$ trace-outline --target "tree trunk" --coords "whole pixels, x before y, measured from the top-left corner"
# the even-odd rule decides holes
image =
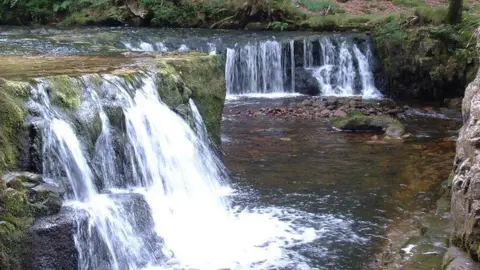
[[[450,0],[448,15],[448,19],[450,24],[456,24],[460,23],[462,19],[463,1],[464,0]]]

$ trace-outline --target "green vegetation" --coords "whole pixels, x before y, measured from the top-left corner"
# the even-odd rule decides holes
[[[328,14],[342,13],[346,12],[344,10],[340,8],[338,4],[331,0],[299,0],[298,3],[303,6],[310,11],[315,12],[325,12],[325,14],[328,10]]]
[[[288,29],[288,23],[284,22],[274,21],[275,22],[270,22],[267,27],[270,29],[275,30],[283,31]]]

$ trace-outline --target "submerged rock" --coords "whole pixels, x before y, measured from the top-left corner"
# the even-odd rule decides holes
[[[399,138],[405,133],[405,129],[401,122],[391,117],[387,116],[368,116],[356,114],[350,116],[334,118],[330,122],[332,126],[338,129],[348,131],[375,131],[377,132],[384,131],[386,135],[392,138]]]

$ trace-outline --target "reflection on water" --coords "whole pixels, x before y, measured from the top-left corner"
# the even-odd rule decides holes
[[[233,176],[236,189],[243,190],[234,196],[235,203],[244,207],[265,206],[299,210],[307,213],[303,220],[318,229],[325,228],[329,236],[295,248],[309,259],[308,266],[330,269],[359,269],[368,267],[385,242],[385,236],[389,227],[410,217],[413,213],[417,215],[431,210],[439,196],[440,183],[448,177],[455,150],[453,139],[462,123],[457,120],[417,116],[408,116],[404,121],[408,132],[413,133],[413,140],[400,144],[366,144],[373,134],[341,133],[332,131],[327,121],[273,119],[268,117],[245,117],[235,112],[264,107],[278,107],[294,101],[287,99],[267,100],[245,99],[228,102],[224,111],[223,134],[224,161]],[[348,238],[344,237],[345,229],[349,231]]]

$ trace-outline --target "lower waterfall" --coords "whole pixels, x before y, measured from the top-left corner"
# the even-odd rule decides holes
[[[230,186],[227,171],[209,146],[202,120],[193,100],[190,101],[193,130],[190,124],[164,104],[159,97],[154,72],[145,72],[128,79],[114,75],[70,77],[81,90],[81,106],[72,112],[60,109],[52,105],[48,80],[38,80],[32,91],[29,107],[43,130],[43,144],[44,174],[52,184],[65,187],[69,206],[87,213],[88,221],[77,220],[78,229],[74,237],[79,256],[79,269],[225,269],[307,268],[308,261],[296,247],[333,235],[355,239],[350,230],[351,222],[329,215],[314,216],[298,210],[269,206],[249,208],[233,202],[237,196],[244,196],[242,192]],[[100,127],[89,130],[89,126]]]

